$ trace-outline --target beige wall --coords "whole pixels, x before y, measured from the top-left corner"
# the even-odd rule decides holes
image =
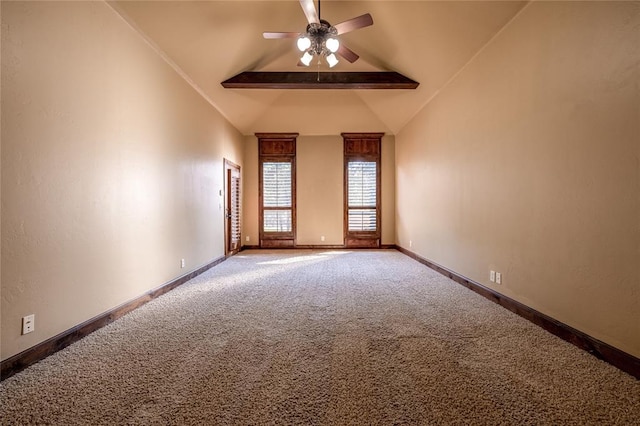
[[[303,136],[298,139],[296,156],[297,186],[297,245],[343,245],[343,171],[344,165],[342,136]],[[325,241],[321,242],[321,236],[325,236]]]
[[[343,139],[340,135],[322,136],[308,136],[300,135],[297,140],[296,152],[297,216],[297,245],[340,245],[344,244],[343,227],[343,176],[344,172]],[[248,135],[245,139],[243,217],[243,245],[258,245],[258,159],[257,138]],[[386,135],[382,141],[381,191],[382,229],[382,244],[395,244],[395,137]],[[325,236],[325,242],[321,241],[321,236]],[[251,239],[246,242],[246,235]]]
[[[107,4],[100,2],[2,2],[2,213],[1,352],[2,360],[223,255],[223,219],[218,192],[223,186],[223,157],[242,164],[242,136],[171,69]],[[36,314],[36,332],[20,336],[21,316]],[[186,268],[180,268],[180,258],[186,259]]]
[[[532,2],[396,137],[398,243],[429,259],[522,302],[576,328],[636,356],[640,356],[640,132],[639,63],[639,2]],[[499,286],[489,282],[489,270],[502,271],[504,282]]]
[[[396,190],[395,181],[396,177],[395,170],[396,165],[395,154],[395,136],[391,135],[385,135],[382,140],[381,165],[381,221],[382,219],[381,240],[382,244],[386,244],[390,245],[396,243]]]

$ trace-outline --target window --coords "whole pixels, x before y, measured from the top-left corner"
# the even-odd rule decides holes
[[[264,216],[263,229],[264,232],[292,232],[292,162],[276,162],[266,161],[262,163],[263,189],[263,218]]]
[[[344,184],[345,196],[345,246],[350,247],[380,247],[380,163],[381,133],[369,134],[343,133],[344,142],[345,176]]]
[[[349,161],[347,164],[348,177],[347,181],[348,189],[348,231],[365,232],[375,231],[377,228],[376,211],[377,205],[377,166],[376,162],[368,161]]]
[[[268,134],[260,133],[256,135],[259,141],[259,163],[260,243],[260,247],[295,247],[296,212],[295,177],[295,145],[297,134]]]

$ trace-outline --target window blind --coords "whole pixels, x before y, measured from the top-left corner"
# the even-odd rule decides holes
[[[264,232],[292,232],[292,164],[289,162],[263,162],[263,228]]]
[[[270,210],[264,209],[263,214],[263,220],[264,232],[292,232],[292,221],[291,210]]]
[[[291,183],[291,163],[285,162],[263,162],[263,207],[291,207],[292,196]]]
[[[377,166],[376,162],[359,161],[350,161],[347,166],[348,180],[348,231],[375,231],[377,227],[376,207],[377,203]]]

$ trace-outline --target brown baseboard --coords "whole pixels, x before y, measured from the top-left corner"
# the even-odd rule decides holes
[[[452,271],[399,246],[395,246],[397,250],[443,275],[481,295],[537,325],[549,332],[607,362],[640,380],[640,359],[586,334],[519,302]]]
[[[151,290],[134,299],[82,323],[5,360],[0,363],[0,381],[5,379],[23,370],[29,366],[66,347],[152,300],[172,290],[227,259],[224,255],[189,273],[175,279],[161,286]]]
[[[347,249],[346,245],[297,245],[293,247],[280,247],[276,249],[279,249],[336,249]],[[273,248],[269,248],[261,247],[257,245],[246,245],[242,246],[241,250],[249,250],[266,249],[273,250]],[[379,249],[396,249],[396,244],[382,244]],[[363,250],[372,249],[369,247],[361,247],[359,248],[349,248],[349,250],[353,249],[360,250],[365,249]]]
[[[304,249],[321,250],[325,249],[329,250],[338,249],[345,249],[345,245],[295,245],[297,246],[291,248],[298,249]]]

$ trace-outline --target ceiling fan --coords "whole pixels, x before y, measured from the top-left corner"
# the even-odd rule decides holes
[[[355,62],[360,56],[345,46],[338,40],[337,36],[365,27],[372,25],[373,21],[371,15],[367,13],[332,26],[328,21],[321,19],[320,10],[320,0],[318,0],[318,7],[317,14],[313,0],[299,0],[308,22],[305,32],[264,32],[262,36],[266,39],[297,38],[297,48],[304,53],[298,65],[309,66],[314,56],[324,57],[331,69],[338,61],[335,52],[351,63]]]

